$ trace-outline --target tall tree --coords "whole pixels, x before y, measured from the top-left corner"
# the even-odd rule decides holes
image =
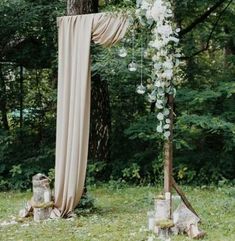
[[[70,15],[85,14],[94,13],[98,12],[98,0],[68,0],[67,3],[67,14]]]
[[[9,130],[9,127],[7,115],[7,108],[6,104],[7,106],[6,95],[6,86],[4,76],[3,77],[2,65],[0,65],[0,107],[2,123],[3,127],[5,130]]]
[[[110,141],[111,119],[109,101],[108,84],[106,80],[101,79],[99,75],[96,75],[92,77],[91,103],[91,121],[89,151],[89,159],[92,159],[96,161],[106,161],[106,162],[110,160]],[[67,0],[67,14],[70,15],[83,14],[96,13],[98,12],[99,0]]]

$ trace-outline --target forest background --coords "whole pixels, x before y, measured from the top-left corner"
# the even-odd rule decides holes
[[[231,183],[235,178],[235,23],[235,5],[234,1],[218,0],[173,0],[176,21],[180,29],[181,48],[184,54],[182,72],[177,80],[177,93],[175,102],[174,145],[174,176],[179,183],[201,185]],[[55,157],[57,74],[57,34],[56,17],[66,15],[66,2],[61,0],[1,0],[0,5],[0,171],[0,190],[17,189],[28,189],[31,185],[31,177],[41,171],[53,178]],[[112,182],[136,184],[154,184],[161,183],[163,178],[163,141],[156,131],[157,122],[153,107],[144,96],[139,96],[136,92],[136,87],[140,82],[140,72],[130,73],[127,67],[131,60],[132,42],[127,39],[115,47],[108,49],[92,46],[92,100],[91,125],[87,179],[88,185],[100,182]],[[132,10],[135,6],[135,0],[111,0],[107,1],[99,1],[99,11]],[[134,42],[135,60],[140,63],[140,46],[147,44],[140,35],[151,37],[148,30],[144,32],[137,29],[137,35]],[[118,51],[123,46],[127,49],[128,55],[125,59],[118,57]],[[147,84],[149,64],[146,60],[144,72],[144,82]]]

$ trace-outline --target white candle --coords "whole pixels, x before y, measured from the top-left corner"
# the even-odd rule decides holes
[[[44,194],[44,202],[47,203],[51,201],[51,196],[49,191],[45,191]]]
[[[151,232],[152,231],[154,230],[155,222],[155,217],[154,212],[151,211],[147,213],[148,217],[148,228]]]
[[[170,200],[171,198],[171,193],[170,192],[166,192],[165,194],[165,198],[166,200]]]

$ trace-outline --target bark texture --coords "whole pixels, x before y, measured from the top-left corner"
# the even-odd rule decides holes
[[[9,125],[7,115],[7,103],[6,86],[5,80],[4,78],[2,66],[0,64],[0,105],[1,117],[2,125],[5,130],[9,130]]]
[[[72,15],[85,14],[94,13],[98,12],[98,0],[68,0],[67,3],[67,13],[68,15]]]

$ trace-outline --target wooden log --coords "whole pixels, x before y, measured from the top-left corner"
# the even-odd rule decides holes
[[[187,233],[190,238],[192,238],[197,239],[205,236],[205,232],[200,230],[198,226],[199,222],[200,222],[200,218],[195,214],[183,203],[174,211],[173,216],[174,227],[172,230],[175,234],[182,233]]]
[[[33,213],[33,207],[31,203],[31,201],[28,201],[25,205],[25,207],[19,211],[19,217],[21,218],[25,218],[31,216]]]
[[[155,199],[155,216],[156,222],[162,221],[163,220],[170,219],[170,200],[160,199]]]
[[[32,205],[34,209],[34,213],[33,211],[34,217],[34,221],[39,221],[47,219],[50,217],[51,210],[52,210],[51,196],[50,183],[49,178],[44,175],[40,173],[34,176],[33,177],[33,196]]]

